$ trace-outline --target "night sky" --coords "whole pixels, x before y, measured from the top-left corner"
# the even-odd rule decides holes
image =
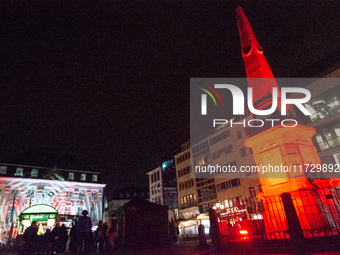
[[[99,171],[105,176],[104,181],[112,186],[127,185],[147,185],[146,173],[154,169],[165,154],[172,151],[189,138],[189,82],[191,77],[245,77],[244,69],[234,11],[237,4],[218,1],[205,3],[185,2],[139,3],[135,2],[61,3],[14,3],[0,4],[1,57],[0,138],[0,161],[34,150],[71,155],[84,163],[90,170]],[[318,3],[257,3],[241,2],[246,14],[271,68],[276,77],[288,77],[338,49],[340,38],[339,4],[334,2]]]

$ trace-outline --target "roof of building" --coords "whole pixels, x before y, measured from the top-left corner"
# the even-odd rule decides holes
[[[147,187],[121,187],[117,192],[113,194],[112,199],[113,200],[124,200],[131,199],[135,197],[141,197],[146,199],[149,198],[149,188]]]

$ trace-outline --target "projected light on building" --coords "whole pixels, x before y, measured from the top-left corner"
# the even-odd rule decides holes
[[[11,165],[9,164],[0,164],[0,226],[1,236],[6,235],[11,227],[11,220],[12,218],[18,230],[22,232],[19,225],[19,217],[21,213],[27,211],[29,207],[36,205],[47,205],[56,210],[58,217],[54,222],[58,221],[68,223],[75,219],[83,210],[87,210],[94,226],[102,219],[102,195],[105,184],[98,183],[98,177],[99,173],[73,170],[65,170],[61,169]],[[53,228],[52,219],[41,218],[42,221],[46,220],[48,226]],[[25,228],[29,225],[33,218],[23,221]],[[13,218],[12,215],[12,206],[14,205]],[[35,220],[38,219],[36,215]]]

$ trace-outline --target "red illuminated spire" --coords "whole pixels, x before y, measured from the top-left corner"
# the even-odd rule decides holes
[[[253,103],[255,108],[259,110],[271,106],[272,100],[272,88],[276,87],[278,91],[278,107],[282,106],[281,105],[281,95],[280,90],[276,82],[268,64],[263,54],[262,48],[259,44],[247,19],[241,7],[236,7],[236,15],[238,26],[239,33],[241,44],[242,54],[244,61],[247,76],[248,80],[248,86],[253,88]],[[269,78],[267,79],[249,79],[251,78]]]

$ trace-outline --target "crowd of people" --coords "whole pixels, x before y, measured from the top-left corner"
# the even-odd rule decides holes
[[[118,234],[118,224],[114,214],[112,217],[109,226],[101,221],[99,221],[97,230],[92,232],[92,223],[91,218],[87,216],[88,213],[85,209],[82,213],[83,216],[79,218],[78,222],[73,222],[70,230],[68,230],[64,224],[57,223],[51,232],[48,228],[44,235],[38,235],[39,224],[35,221],[32,222],[30,227],[26,229],[23,236],[24,244],[21,255],[35,254],[37,252],[48,254],[56,254],[65,253],[67,249],[67,245],[69,251],[74,254],[79,253],[84,254],[88,252],[97,250],[104,251],[104,247],[108,251],[116,248],[115,241]]]

